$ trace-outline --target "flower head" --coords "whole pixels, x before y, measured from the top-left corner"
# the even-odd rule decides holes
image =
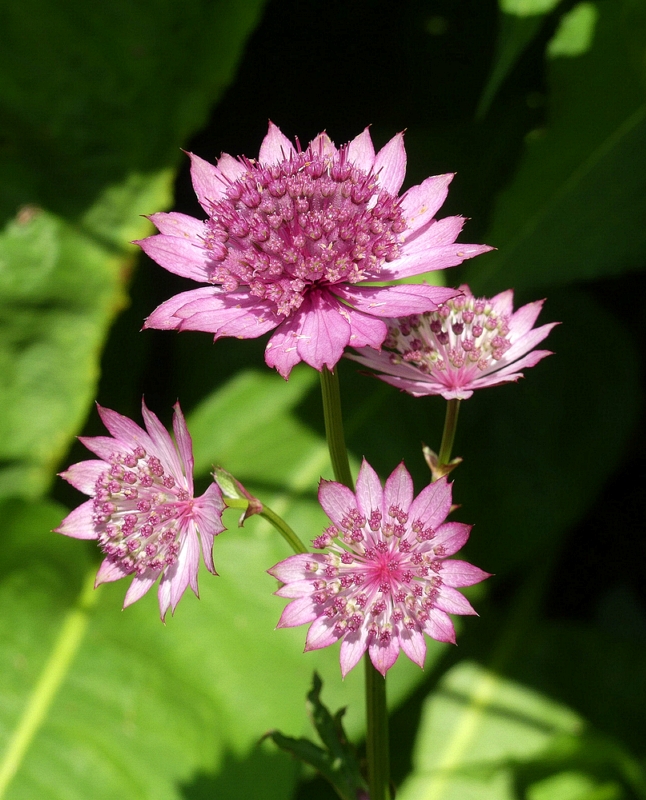
[[[78,462],[60,476],[91,498],[67,516],[55,531],[75,538],[96,539],[106,556],[98,571],[96,585],[134,575],[124,601],[125,607],[140,599],[161,576],[158,595],[162,620],[170,606],[173,611],[188,585],[198,594],[197,576],[200,558],[200,543],[205,564],[211,573],[216,574],[212,557],[213,538],[225,529],[220,518],[224,505],[220,488],[214,482],[201,497],[194,498],[192,441],[179,405],[175,405],[173,423],[176,445],[157,417],[142,404],[145,431],[131,420],[113,411],[99,406],[99,415],[112,436],[84,437],[80,441],[100,459]]]
[[[547,324],[537,328],[533,328],[544,301],[532,302],[513,312],[513,290],[507,290],[490,299],[474,297],[467,285],[460,288],[461,294],[441,304],[437,311],[386,320],[390,329],[383,350],[377,353],[365,348],[348,357],[382,374],[375,376],[415,396],[441,395],[446,399],[468,399],[476,389],[518,380],[522,375],[521,369],[534,366],[552,351],[532,349],[549,334],[556,323]]]
[[[373,468],[364,460],[357,481],[356,493],[338,482],[321,480],[318,500],[333,523],[312,544],[325,553],[295,555],[277,564],[269,572],[284,584],[275,594],[292,599],[283,612],[277,627],[288,627],[311,623],[307,637],[306,650],[318,649],[341,640],[340,661],[344,676],[354,667],[367,649],[373,664],[384,675],[396,660],[401,648],[412,661],[423,667],[426,650],[424,633],[441,642],[455,642],[455,630],[448,614],[476,614],[470,604],[456,588],[478,583],[490,575],[463,561],[447,559],[462,547],[469,537],[470,525],[445,521],[451,507],[451,485],[443,478],[429,485],[414,500],[412,479],[402,463],[392,472],[383,489]]]
[[[208,285],[175,296],[158,307],[145,322],[148,328],[209,331],[220,337],[254,338],[274,330],[266,349],[266,362],[286,378],[295,364],[302,360],[319,370],[334,367],[346,346],[379,348],[388,331],[381,318],[431,310],[456,292],[428,285],[366,286],[365,282],[384,282],[460,264],[463,260],[490,250],[487,246],[455,243],[465,219],[457,216],[436,220],[434,216],[446,198],[452,174],[432,177],[398,197],[405,173],[406,159],[402,133],[397,135],[376,154],[368,129],[340,149],[322,132],[303,150],[293,145],[271,122],[257,161],[223,154],[215,166],[192,154],[191,176],[197,197],[208,218],[203,221],[176,212],[151,215],[159,234],[137,242],[151,258],[167,270]]]

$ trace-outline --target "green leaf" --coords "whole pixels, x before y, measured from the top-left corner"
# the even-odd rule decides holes
[[[205,119],[209,109],[231,78],[243,44],[262,7],[262,0],[172,3],[155,0],[89,5],[78,0],[58,4],[42,0],[9,5],[3,13],[4,44],[0,54],[0,118],[3,124],[3,145],[0,149],[0,221],[5,229],[0,234],[0,402],[5,410],[0,423],[0,495],[38,496],[47,488],[55,467],[83,422],[96,391],[102,347],[114,316],[127,304],[126,287],[137,250],[128,241],[148,235],[153,228],[141,215],[170,206],[172,182],[182,143]]]
[[[342,722],[346,709],[341,709],[333,716],[319,698],[323,684],[320,678],[315,672],[312,688],[308,694],[308,708],[313,724],[323,743],[324,749],[304,738],[298,739],[287,737],[276,730],[266,734],[277,746],[313,767],[325,777],[343,800],[356,800],[360,792],[367,793],[367,785],[361,774],[356,752],[347,739]]]
[[[468,660],[451,669],[443,678],[437,690],[425,702],[414,755],[414,771],[398,792],[398,800],[501,800],[513,800],[520,796],[538,800],[617,800],[627,798],[626,763],[636,764],[619,745],[591,729],[575,711],[525,686]]]
[[[518,288],[538,287],[617,274],[642,267],[646,253],[646,229],[642,223],[646,212],[646,97],[643,79],[643,55],[646,45],[645,15],[634,13],[629,26],[623,16],[629,12],[630,1],[602,0],[577,6],[566,19],[549,52],[549,116],[546,128],[528,136],[525,156],[509,186],[496,199],[491,226],[483,239],[500,250],[479,258],[465,268],[466,280],[478,291],[511,286]],[[591,37],[593,42],[588,50],[581,52]],[[591,35],[593,16],[598,16]],[[574,48],[574,33],[579,39]]]

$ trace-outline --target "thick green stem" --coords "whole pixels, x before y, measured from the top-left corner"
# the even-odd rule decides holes
[[[438,465],[439,469],[448,465],[451,459],[451,453],[457,428],[457,422],[460,404],[460,399],[447,400],[447,405],[444,428],[441,445],[438,457]]]
[[[307,553],[308,549],[302,542],[293,530],[282,518],[266,505],[262,503],[262,510],[254,512],[267,520],[284,538],[296,554]],[[249,506],[249,501],[244,498],[235,498],[225,497],[226,507],[246,510]]]
[[[371,800],[390,800],[390,776],[388,719],[386,700],[386,679],[376,670],[367,653],[364,658],[365,671],[367,723],[366,753],[368,765],[368,776]]]
[[[309,552],[307,547],[301,541],[291,527],[271,509],[267,506],[263,504],[263,509],[259,514],[274,526],[293,549],[295,553],[300,554]]]
[[[326,436],[335,479],[352,489],[354,488],[345,441],[342,417],[339,383],[338,378],[338,371],[330,371],[324,366],[320,374]]]
[[[367,730],[366,735],[366,750],[368,765],[369,792],[371,800],[390,800],[390,777],[388,731],[388,718],[386,702],[386,679],[374,668],[367,651],[364,657],[365,671]],[[321,373],[321,383],[326,434],[335,479],[353,490],[354,486],[345,441],[342,417],[338,372],[333,372],[324,367]]]

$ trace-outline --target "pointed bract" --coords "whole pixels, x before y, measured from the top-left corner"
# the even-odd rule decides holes
[[[364,459],[357,481],[356,493],[338,482],[322,480],[319,487],[319,501],[333,524],[312,542],[322,553],[291,556],[268,571],[283,584],[275,594],[291,600],[280,617],[279,627],[310,625],[306,640],[306,650],[318,649],[341,641],[340,664],[343,677],[353,669],[367,650],[376,669],[384,675],[393,666],[401,650],[415,663],[423,668],[426,649],[424,634],[443,642],[455,642],[455,632],[449,614],[472,615],[475,611],[456,587],[471,585],[490,576],[467,562],[448,559],[468,540],[470,525],[444,521],[451,507],[451,487],[445,478],[429,486],[415,499],[411,477],[402,463],[394,470],[383,489],[375,471]]]
[[[164,269],[206,284],[206,292],[199,290],[165,302],[146,319],[145,328],[210,331],[216,337],[253,338],[273,330],[264,360],[287,379],[293,366],[302,360],[319,370],[335,367],[348,344],[379,350],[388,332],[376,317],[391,317],[434,310],[454,293],[437,286],[365,287],[366,282],[381,283],[452,266],[491,248],[455,243],[464,220],[458,216],[436,221],[435,215],[445,199],[452,174],[432,177],[398,197],[405,176],[406,156],[402,133],[395,135],[376,155],[368,128],[339,149],[325,132],[316,136],[302,152],[271,121],[257,160],[223,154],[214,166],[191,153],[191,174],[196,195],[208,218],[202,222],[178,213],[150,215],[160,234],[136,242]]]
[[[179,403],[175,405],[173,422],[176,444],[156,416],[142,402],[142,410],[146,431],[131,420],[109,409],[98,407],[101,418],[113,437],[92,437],[81,441],[100,456],[100,460],[78,462],[60,476],[92,498],[68,514],[56,531],[75,538],[96,539],[106,556],[97,572],[96,585],[117,580],[128,575],[134,576],[124,601],[124,608],[139,599],[161,578],[158,595],[162,620],[170,607],[173,611],[188,586],[197,594],[197,577],[201,551],[207,569],[216,575],[212,555],[214,537],[224,530],[221,518],[225,503],[218,485],[213,483],[201,497],[194,497],[192,443]]]

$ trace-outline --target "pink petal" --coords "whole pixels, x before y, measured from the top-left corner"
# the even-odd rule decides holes
[[[395,469],[388,478],[384,487],[383,506],[382,512],[385,519],[388,517],[390,506],[395,506],[407,513],[413,498],[414,489],[412,479],[402,461]]]
[[[58,474],[77,489],[85,494],[93,496],[95,492],[96,481],[110,468],[104,461],[88,460],[71,465],[68,469]]]
[[[124,609],[140,599],[150,590],[160,575],[149,570],[142,576],[136,576],[131,583],[125,595],[123,606]],[[114,581],[116,578],[112,578]]]
[[[452,621],[445,612],[432,607],[429,611],[429,617],[424,626],[424,631],[430,636],[437,641],[456,644],[455,630]]]
[[[338,151],[334,144],[326,132],[322,132],[315,137],[309,144],[309,147],[313,153],[325,157],[334,157]]]
[[[510,334],[515,341],[531,330],[543,307],[544,300],[526,304],[513,313],[509,322],[510,330]]]
[[[347,487],[339,483],[322,479],[319,484],[318,497],[319,502],[325,512],[337,528],[341,530],[343,528],[342,521],[350,511],[357,511],[357,504],[355,494]]]
[[[251,296],[245,291],[206,295],[205,296],[183,306],[175,312],[177,317],[181,317],[180,330],[197,330],[214,333],[216,339],[226,336],[234,336],[238,338],[257,338],[280,324],[280,318],[274,312],[270,303]]]
[[[308,564],[317,565],[322,568],[326,562],[326,556],[322,554],[315,554],[305,553],[291,556],[277,564],[267,571],[275,578],[283,583],[287,584],[294,581],[315,577],[315,571],[308,569]]]
[[[339,303],[327,292],[311,291],[306,296],[296,315],[301,321],[297,344],[297,351],[302,360],[319,371],[325,366],[332,370],[341,358],[345,347],[349,344],[351,330],[348,322],[340,312]]]
[[[207,214],[212,212],[214,203],[225,196],[229,183],[224,177],[221,169],[192,153],[188,153],[191,160],[191,178],[198,201]]]
[[[203,495],[195,500],[193,506],[193,521],[199,533],[201,541],[203,556],[207,569],[213,574],[217,574],[213,562],[212,551],[214,537],[226,529],[222,522],[222,512],[225,506],[222,494],[217,484],[211,483]]]
[[[552,351],[538,350],[534,350],[519,360],[515,361],[511,364],[490,373],[483,373],[483,377],[477,379],[472,382],[473,389],[485,386],[493,386],[512,381],[516,381],[520,378],[524,377],[521,370],[533,367],[544,358],[553,354]]]
[[[358,508],[361,514],[369,519],[372,511],[381,511],[383,503],[383,490],[378,476],[375,471],[364,458],[356,482],[356,499]]]
[[[151,259],[168,271],[175,274],[201,282],[208,280],[208,272],[209,252],[200,241],[166,235],[159,234],[148,238],[135,241]]]
[[[154,223],[160,233],[174,237],[185,238],[194,241],[202,241],[207,229],[205,222],[188,215],[177,212],[158,212],[147,217]]]
[[[352,163],[359,169],[367,173],[371,173],[375,159],[375,152],[369,129],[367,126],[363,132],[354,138],[347,146],[347,160]]]
[[[400,644],[403,651],[409,659],[423,669],[427,650],[426,643],[423,635],[418,629],[409,630],[403,627],[399,635]]]
[[[297,346],[302,320],[295,314],[280,324],[269,340],[265,352],[265,361],[268,366],[276,368],[280,375],[287,380],[292,368],[301,361]]]
[[[368,632],[364,626],[357,631],[346,634],[342,641],[340,649],[340,664],[343,679],[357,665],[367,648],[367,644]]]
[[[394,634],[386,644],[379,641],[372,641],[368,647],[370,658],[375,668],[385,677],[386,673],[394,664],[399,654],[400,648],[399,638]]]
[[[194,460],[192,446],[192,440],[185,421],[180,405],[179,401],[174,404],[173,428],[175,439],[179,452],[185,478],[187,488],[190,494],[193,495],[193,480]]]
[[[55,532],[78,539],[98,539],[98,534],[94,525],[93,516],[94,512],[93,505],[94,500],[90,499],[72,511],[65,518],[55,530]]]
[[[535,329],[533,329],[523,335],[520,339],[513,341],[512,345],[504,354],[502,359],[498,362],[501,366],[512,362],[533,348],[547,337],[550,332],[558,323],[550,323]]]
[[[435,606],[441,610],[448,613],[463,615],[478,615],[466,598],[459,592],[455,589],[449,586],[443,585],[438,596],[434,601]]]
[[[159,458],[165,470],[170,472],[180,486],[185,486],[186,483],[177,451],[167,430],[161,423],[156,415],[147,408],[144,401],[142,399],[142,414],[147,430],[154,445],[153,454]]]
[[[129,447],[133,448],[141,444],[148,451],[152,443],[150,438],[138,424],[128,418],[110,409],[105,408],[97,404],[97,409],[103,423],[113,437]]]
[[[324,616],[315,620],[309,628],[307,636],[305,650],[306,652],[334,644],[339,639],[339,635],[334,631],[335,623]]]
[[[488,252],[494,248],[486,245],[481,245],[454,243],[407,255],[404,247],[402,256],[387,264],[382,265],[379,271],[379,281],[385,281],[394,280],[412,276],[439,269],[443,269],[461,264],[464,260]]]
[[[406,168],[406,153],[403,141],[403,133],[399,133],[388,142],[378,153],[375,158],[374,171],[378,176],[380,187],[393,195],[397,195],[404,180]]]
[[[200,560],[200,549],[199,542],[194,529],[189,528],[183,538],[177,562],[163,574],[162,582],[170,577],[171,589],[171,607],[173,612],[189,584],[195,594],[199,598],[198,583],[197,579]]]
[[[482,581],[491,576],[491,574],[484,571],[475,566],[460,560],[451,559],[442,562],[441,576],[444,584],[451,587],[462,587],[474,585]]]
[[[312,577],[306,579],[298,580],[288,583],[284,585],[274,593],[277,596],[285,598],[294,599],[300,598],[312,595],[315,590]]]
[[[312,622],[317,619],[318,614],[315,603],[310,596],[305,596],[294,600],[285,607],[276,628],[293,627]]]
[[[411,504],[409,512],[409,521],[421,520],[425,527],[436,529],[443,523],[451,508],[452,489],[446,478],[444,477],[424,488]]]
[[[332,292],[360,311],[369,314],[381,317],[395,317],[406,316],[410,314],[436,310],[438,305],[457,295],[457,290],[442,287],[420,284],[379,287],[344,286],[340,284],[329,287]]]
[[[264,138],[261,145],[258,159],[261,164],[277,164],[283,161],[289,160],[290,156],[297,154],[292,144],[288,139],[273,122],[269,121],[268,133]]]
[[[178,329],[182,323],[182,319],[175,314],[184,307],[194,301],[207,297],[213,297],[218,295],[221,291],[220,287],[210,286],[206,286],[198,289],[183,292],[172,297],[156,308],[149,317],[145,320],[144,329],[149,328],[168,330]]]
[[[436,530],[436,536],[428,543],[431,548],[441,545],[445,551],[445,555],[449,556],[453,555],[461,549],[468,540],[472,526],[463,523],[455,522],[449,522],[440,525]]]
[[[88,449],[105,461],[109,461],[114,454],[126,455],[131,452],[131,447],[111,437],[103,436],[95,437],[78,437],[80,442]]]
[[[358,347],[369,346],[376,349],[380,348],[387,335],[387,326],[383,321],[370,315],[365,314],[345,305],[341,305],[338,310],[341,315],[350,325],[351,330],[349,344],[353,347]]]
[[[443,204],[448,194],[448,188],[454,176],[453,172],[447,174],[428,177],[419,185],[411,187],[401,198],[400,205],[410,229],[415,230],[419,229],[434,217],[436,213]]]
[[[102,562],[99,568],[95,581],[95,587],[108,582],[113,582],[127,576],[132,574],[132,571],[125,568],[120,561],[113,560],[109,555]]]
[[[511,288],[503,291],[491,298],[491,302],[497,315],[506,316],[511,316],[513,313],[513,302],[514,292]],[[470,291],[468,286],[460,287],[460,288]]]
[[[426,225],[408,235],[405,239],[402,250],[405,255],[427,252],[432,249],[446,245],[453,244],[464,226],[465,220],[462,216],[452,216],[437,220],[432,220]]]
[[[223,153],[217,162],[217,168],[228,181],[232,182],[241,178],[247,171],[245,166],[236,159],[227,153]]]

